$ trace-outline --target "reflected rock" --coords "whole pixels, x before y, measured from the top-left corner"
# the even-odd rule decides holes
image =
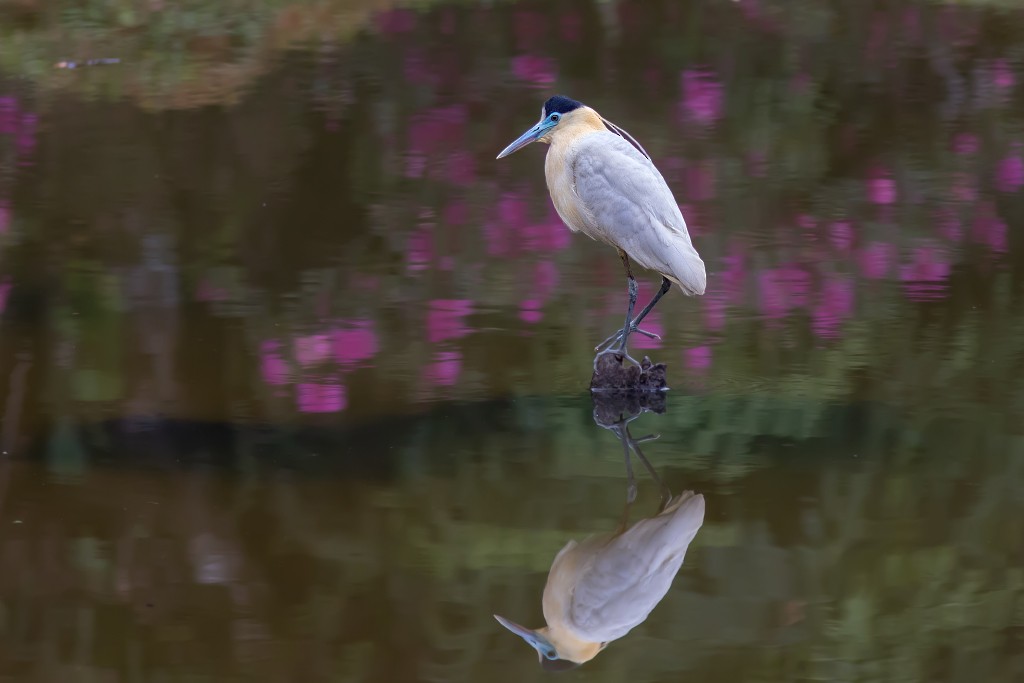
[[[666,394],[662,392],[647,392],[623,390],[592,392],[593,412],[593,417],[596,424],[604,428],[610,428],[624,419],[632,419],[645,412],[651,412],[662,415],[666,410]]]
[[[646,356],[642,359],[640,367],[633,365],[624,365],[621,356],[609,353],[597,356],[590,386],[592,391],[627,391],[660,392],[668,389],[666,377],[666,367],[664,363],[655,364]]]
[[[656,516],[639,521],[626,530],[591,537],[579,542],[572,540],[555,556],[541,600],[546,626],[533,631],[495,614],[501,624],[531,645],[538,653],[541,665],[546,669],[561,670],[575,667],[592,659],[613,641],[622,637],[644,621],[666,594],[685,557],[685,553],[704,521],[705,503],[702,495],[687,491],[674,498]]]

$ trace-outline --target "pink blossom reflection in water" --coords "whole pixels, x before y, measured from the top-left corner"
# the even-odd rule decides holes
[[[903,264],[900,269],[900,278],[904,285],[907,296],[912,300],[919,301],[944,298],[947,288],[946,280],[951,272],[949,257],[941,247],[931,245],[913,248],[908,262]]]
[[[327,334],[315,334],[304,336],[296,337],[294,341],[294,353],[296,361],[302,366],[306,367],[320,363],[329,358],[331,354],[331,346],[330,339]]]
[[[469,205],[464,199],[455,199],[445,206],[441,213],[443,222],[448,225],[463,225],[469,221]]]
[[[557,266],[552,261],[541,261],[534,266],[532,284],[538,297],[542,300],[546,300],[555,292],[560,280],[560,274]]]
[[[690,348],[684,350],[683,355],[685,367],[691,370],[699,372],[705,372],[709,370],[712,364],[713,356],[713,350],[709,344]]]
[[[806,305],[810,288],[810,275],[794,263],[775,268],[763,270],[758,275],[758,284],[760,292],[760,309],[762,314],[771,319],[779,319],[785,317],[791,309]]]
[[[329,332],[335,361],[344,367],[357,367],[364,364],[376,355],[378,351],[378,342],[373,320],[351,320],[344,322],[338,327]]]
[[[999,191],[1006,193],[1011,193],[1019,191],[1024,185],[1024,157],[1023,158],[1020,153],[1008,156],[999,163],[996,173],[996,186]]]
[[[709,330],[718,332],[724,329],[729,305],[725,295],[717,291],[711,291],[706,294],[702,301],[705,324]]]
[[[451,106],[435,108],[416,116],[408,128],[407,137],[408,152],[424,154],[446,154],[462,142],[465,124],[468,118],[468,109],[463,105],[451,105]]]
[[[867,197],[869,201],[877,205],[890,205],[896,202],[897,195],[895,182],[885,171],[879,171],[867,180]]]
[[[13,135],[17,133],[19,128],[19,104],[16,98],[9,96],[0,97],[0,135]]]
[[[1004,90],[1012,89],[1016,82],[1016,80],[1013,69],[1006,58],[994,60],[991,65],[991,71],[990,76],[993,84],[998,88]]]
[[[721,290],[729,303],[738,303],[742,300],[747,281],[747,256],[746,252],[747,246],[739,240],[733,240],[730,245],[728,254],[722,258],[725,268],[718,280],[721,284]]]
[[[543,319],[543,304],[540,300],[534,299],[527,299],[520,302],[518,317],[524,322],[530,324],[535,324],[539,322]]]
[[[721,117],[724,96],[722,86],[714,72],[709,69],[690,69],[682,72],[681,77],[682,100],[680,104],[681,110],[685,117],[703,124],[712,124]]]
[[[521,242],[525,249],[544,253],[550,253],[564,249],[569,245],[570,237],[570,232],[559,219],[551,220],[550,215],[548,220],[524,227],[521,231]]]
[[[427,159],[426,155],[418,153],[409,153],[404,156],[405,163],[403,173],[406,178],[418,178],[422,177],[425,171],[427,163]]]
[[[683,171],[685,180],[686,194],[687,199],[691,201],[708,201],[714,199],[716,195],[716,169],[712,162],[704,160],[687,166]]]
[[[817,302],[811,313],[811,323],[814,333],[818,336],[824,338],[838,338],[841,323],[849,318],[853,312],[855,289],[853,279],[834,275],[826,278],[821,287]]]
[[[556,265],[549,261],[541,261],[534,266],[532,277],[529,284],[532,297],[522,300],[519,305],[518,319],[529,324],[536,324],[544,318],[543,308],[545,303],[555,291],[559,280],[559,272]]]
[[[290,378],[290,370],[288,365],[281,355],[281,343],[275,339],[262,342],[260,349],[260,356],[261,372],[264,382],[273,386],[279,386],[287,383]]]
[[[971,233],[975,241],[988,247],[993,251],[1002,253],[1007,251],[1007,226],[1000,216],[994,204],[989,200],[979,205],[976,211]]]
[[[549,58],[530,55],[523,55],[512,58],[512,72],[516,78],[538,88],[548,88],[556,82],[557,70],[554,62]]]
[[[974,134],[965,132],[956,135],[952,141],[952,148],[954,152],[959,155],[972,155],[978,152],[980,145],[979,137]]]
[[[951,191],[952,197],[959,201],[968,203],[973,202],[977,199],[978,192],[976,175],[965,173],[958,173],[953,176]]]
[[[461,372],[462,364],[461,354],[456,351],[446,351],[436,353],[432,362],[424,368],[424,378],[430,384],[437,386],[451,386],[456,383]]]
[[[484,236],[488,255],[494,257],[510,257],[515,250],[514,241],[515,234],[521,230],[528,223],[528,202],[521,194],[506,192],[497,201],[496,220],[486,223],[483,227]]]
[[[406,247],[406,253],[407,267],[409,271],[421,271],[427,269],[433,259],[433,233],[432,226],[420,226],[409,235]]]
[[[469,151],[457,151],[445,157],[442,173],[444,180],[454,185],[465,187],[473,185],[477,181],[475,157]]]
[[[469,331],[464,322],[465,317],[471,314],[473,310],[472,300],[452,300],[438,299],[429,301],[426,319],[427,338],[430,343],[435,343],[447,340],[460,338],[467,335]]]
[[[20,157],[28,157],[34,150],[37,143],[37,131],[39,118],[37,114],[33,113],[27,113],[22,116],[20,127],[16,139],[16,148]],[[22,166],[28,163],[23,161]]]
[[[850,251],[854,242],[854,231],[850,223],[846,221],[837,221],[832,223],[829,229],[829,233],[830,241],[834,249],[844,254]]]
[[[347,405],[346,387],[337,380],[324,379],[317,382],[304,382],[296,385],[296,403],[299,411],[305,413],[330,413],[342,411]]]
[[[861,251],[859,260],[862,275],[868,279],[884,279],[890,275],[896,255],[896,249],[894,245],[885,242],[875,241],[865,246]]]
[[[951,242],[959,241],[962,237],[964,232],[963,225],[958,212],[954,207],[948,206],[942,206],[936,212],[934,222],[939,236],[944,240]]]

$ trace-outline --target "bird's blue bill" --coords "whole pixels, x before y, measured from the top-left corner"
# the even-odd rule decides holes
[[[550,118],[545,118],[525,132],[518,138],[499,153],[496,159],[500,159],[509,155],[544,136],[546,132],[556,125],[557,121],[551,121]]]
[[[495,619],[507,629],[522,638],[535,649],[543,657],[547,659],[553,659],[557,658],[557,652],[551,643],[544,637],[532,630],[515,623],[498,615],[494,615]]]

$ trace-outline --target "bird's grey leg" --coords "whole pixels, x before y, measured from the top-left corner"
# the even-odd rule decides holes
[[[629,300],[626,319],[621,334],[622,338],[621,348],[624,352],[630,331],[630,327],[632,318],[633,311],[635,307],[638,295],[638,285],[635,279],[630,273],[628,284]]]
[[[638,326],[643,319],[647,316],[657,303],[671,288],[671,282],[667,278],[663,277],[661,288],[652,299],[629,324],[630,333],[637,332],[652,338],[661,339],[658,335],[639,329]],[[620,338],[623,332],[619,331],[595,347],[595,351],[600,349],[606,345],[615,341]]]
[[[672,282],[663,276],[661,288],[653,297],[651,301],[643,308],[631,324],[631,328],[635,330],[637,325],[648,315],[662,297],[668,292],[671,287]]]
[[[638,295],[638,285],[632,273],[628,255],[619,248],[618,252],[626,270],[629,296],[629,300],[624,327],[617,334],[618,345],[614,344],[603,351],[599,352],[594,362],[596,370],[598,357],[607,353],[612,353],[623,356],[623,359],[628,360],[639,367],[640,363],[630,356],[627,351],[627,342],[633,318],[633,311],[635,307]]]

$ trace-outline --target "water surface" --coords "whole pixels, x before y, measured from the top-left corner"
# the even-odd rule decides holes
[[[1024,13],[1007,3],[690,2],[421,3],[333,2],[163,5],[159,3],[0,4],[0,616],[0,676],[5,680],[167,680],[520,681],[542,676],[533,652],[491,618],[494,612],[541,627],[541,596],[552,559],[568,541],[616,529],[628,494],[621,442],[598,422],[588,389],[593,345],[620,324],[626,291],[615,252],[565,230],[547,199],[539,145],[496,163],[495,154],[535,120],[542,100],[557,91],[583,100],[632,132],[652,155],[677,196],[709,273],[705,297],[666,296],[645,325],[664,340],[636,339],[633,349],[669,365],[666,405],[631,422],[633,435],[661,434],[642,448],[671,492],[700,491],[707,513],[670,591],[646,621],[568,677],[606,681],[1015,681],[1024,677],[1024,411],[1021,225],[1024,220]],[[659,487],[638,463],[633,522],[658,511]],[[653,295],[658,277],[644,273],[640,299]]]

